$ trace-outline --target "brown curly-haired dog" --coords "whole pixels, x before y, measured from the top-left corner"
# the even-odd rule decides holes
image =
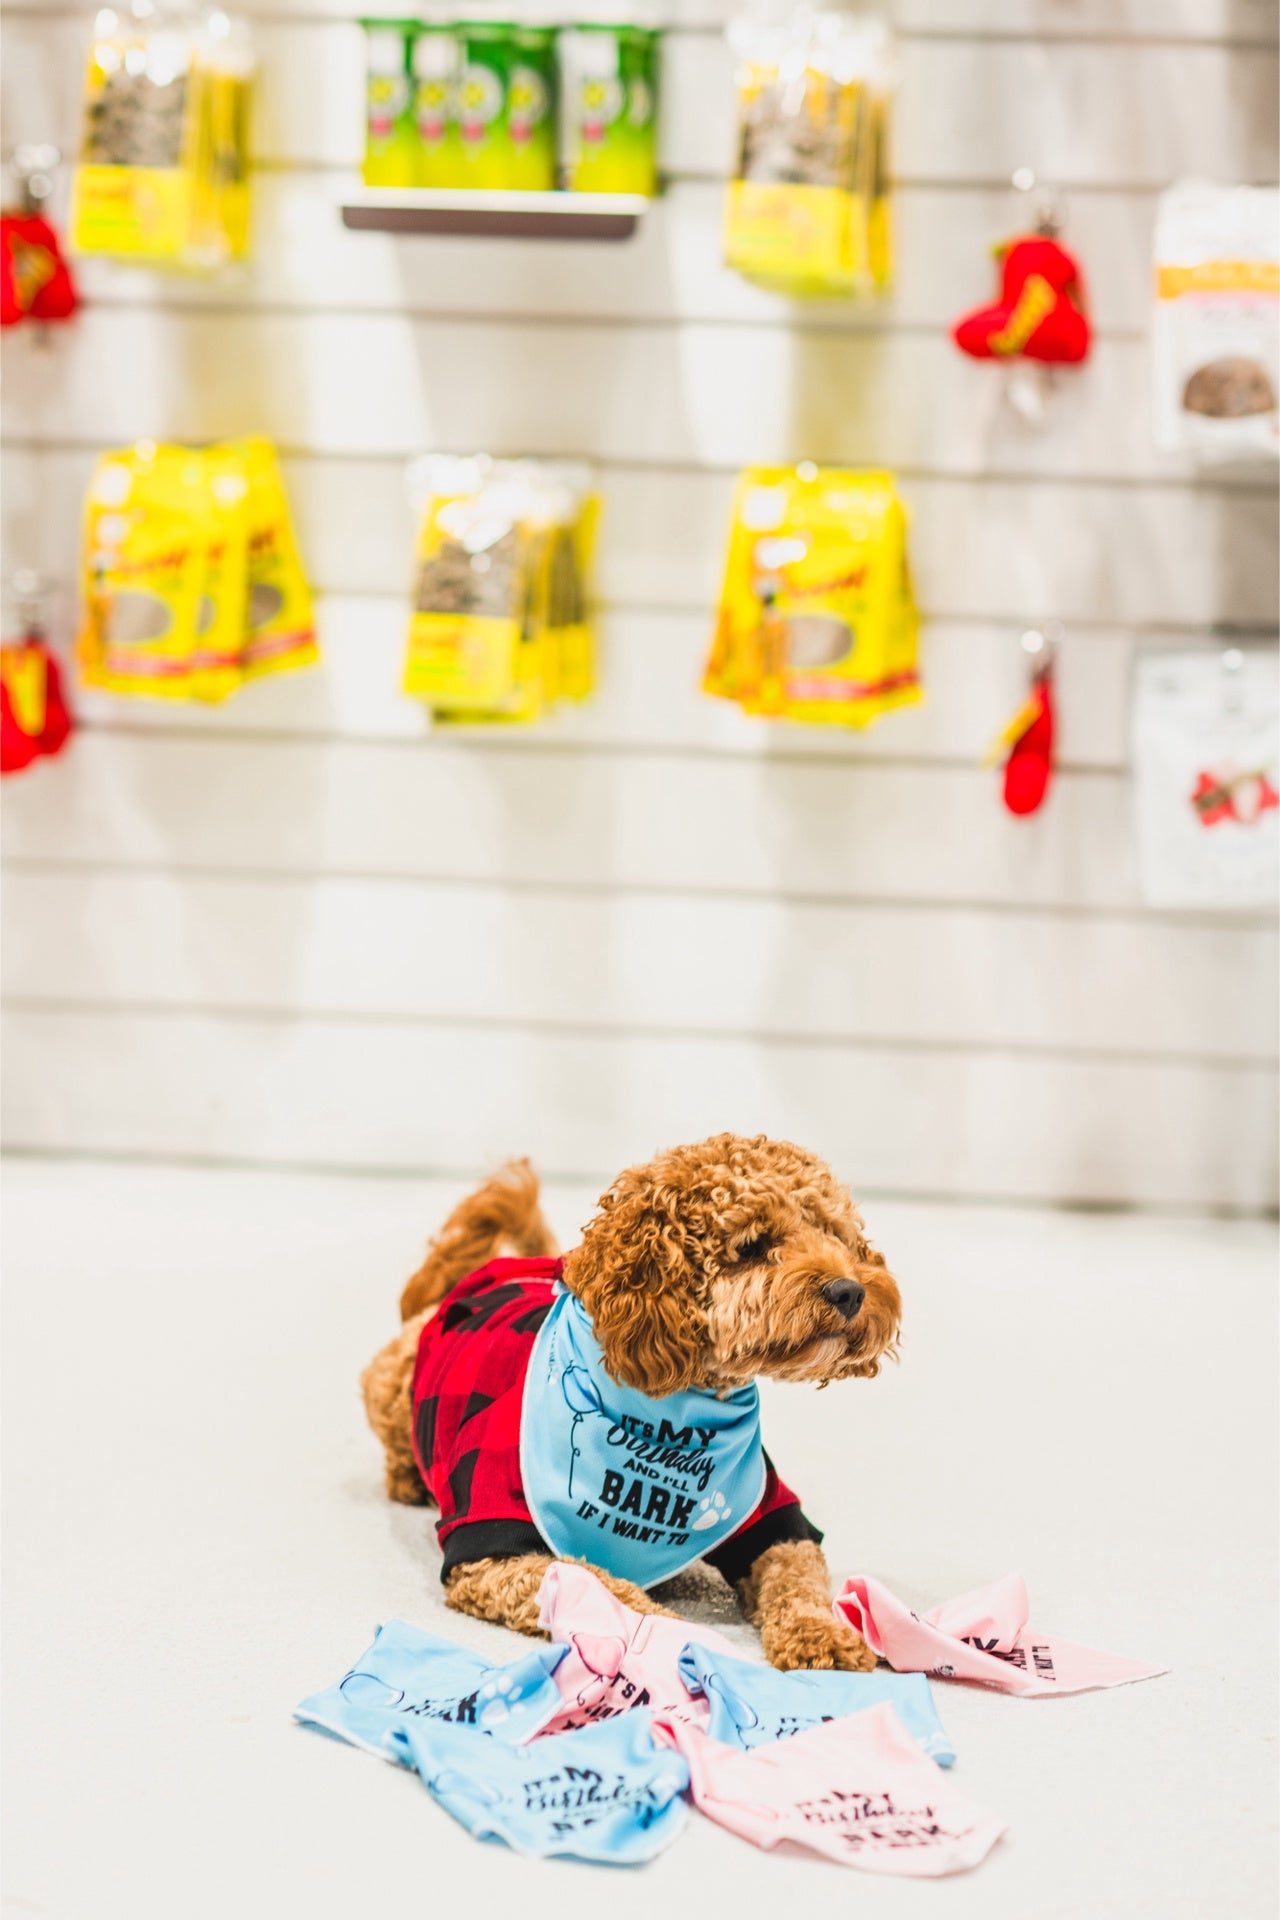
[[[558,1272],[587,1312],[609,1377],[656,1400],[684,1389],[730,1392],[761,1376],[820,1384],[849,1377],[873,1377],[897,1343],[900,1293],[880,1254],[869,1246],[850,1194],[819,1158],[789,1143],[725,1134],[671,1151],[619,1175]],[[506,1247],[527,1260],[553,1255],[553,1239],[538,1207],[538,1182],[526,1161],[512,1164],[456,1209],[401,1296],[402,1331],[364,1371],[362,1385],[368,1418],[386,1451],[386,1486],[391,1499],[422,1505],[431,1501],[415,1451],[413,1377],[421,1332],[451,1289]],[[829,1576],[815,1532],[793,1503],[760,1552],[733,1574],[746,1616],[760,1628],[765,1656],[779,1668],[870,1668],[875,1659],[859,1635],[833,1617]],[[446,1559],[446,1600],[452,1607],[530,1634],[539,1632],[537,1592],[553,1554],[544,1549]],[[593,1567],[610,1590],[638,1611],[665,1612],[633,1583]],[[467,1338],[484,1339],[483,1325]]]

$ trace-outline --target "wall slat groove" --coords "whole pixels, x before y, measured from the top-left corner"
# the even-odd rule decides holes
[[[313,1019],[326,1025],[490,1034],[516,1034],[582,1040],[697,1042],[707,1038],[706,1029],[613,1020],[607,1024],[584,1020],[452,1013],[439,1015],[311,1006],[304,1008],[263,1006],[245,1002],[226,1008],[207,1002],[191,1003],[9,993],[0,1003],[14,1012],[47,1016],[88,1015],[103,1019],[205,1020],[296,1026]],[[865,1049],[910,1055],[1059,1060],[1082,1064],[1130,1066],[1156,1061],[1162,1066],[1274,1077],[1274,1058],[1171,1051],[1154,1055],[1135,1049],[939,1038],[850,1032],[793,1034],[720,1026],[715,1038],[760,1048],[859,1052]]]

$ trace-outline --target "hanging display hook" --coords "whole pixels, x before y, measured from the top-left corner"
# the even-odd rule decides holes
[[[54,175],[61,159],[60,151],[56,146],[48,144],[23,144],[16,149],[12,158],[12,165],[17,184],[19,204],[24,215],[37,215],[53,191]]]
[[[47,622],[46,615],[50,583],[34,569],[17,569],[11,577],[11,591],[15,612],[23,639],[45,639]]]

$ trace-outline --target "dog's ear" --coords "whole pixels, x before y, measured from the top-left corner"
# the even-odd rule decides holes
[[[675,1216],[676,1195],[655,1185],[648,1168],[625,1173],[601,1199],[600,1211],[585,1229],[581,1246],[566,1260],[565,1279],[588,1313],[609,1376],[653,1398],[660,1398],[698,1383],[706,1348],[706,1324],[695,1297],[695,1275],[688,1258],[686,1238]]]

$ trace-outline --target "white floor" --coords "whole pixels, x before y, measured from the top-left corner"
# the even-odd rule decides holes
[[[936,1883],[888,1882],[806,1858],[761,1855],[695,1816],[679,1843],[650,1867],[603,1877],[571,1863],[528,1863],[466,1837],[407,1776],[291,1724],[292,1703],[340,1673],[380,1620],[397,1614],[502,1656],[520,1642],[441,1608],[429,1514],[387,1506],[355,1390],[358,1367],[393,1328],[397,1288],[455,1191],[406,1183],[13,1162],[5,1186],[6,1913],[78,1920],[495,1912],[543,1913],[600,1900],[614,1920],[713,1905],[723,1915],[834,1914],[997,1920],[1258,1920],[1275,1912],[1275,1240],[1266,1226],[876,1204],[868,1221],[903,1282],[908,1328],[902,1368],[871,1385],[765,1391],[768,1445],[823,1527],[836,1570],[875,1572],[912,1601],[929,1603],[1017,1566],[1029,1580],[1035,1624],[1094,1645],[1169,1663],[1169,1677],[1111,1692],[1037,1703],[937,1687],[964,1786],[1010,1821],[1009,1835],[975,1873]],[[569,1236],[592,1196],[561,1190],[550,1210]]]

